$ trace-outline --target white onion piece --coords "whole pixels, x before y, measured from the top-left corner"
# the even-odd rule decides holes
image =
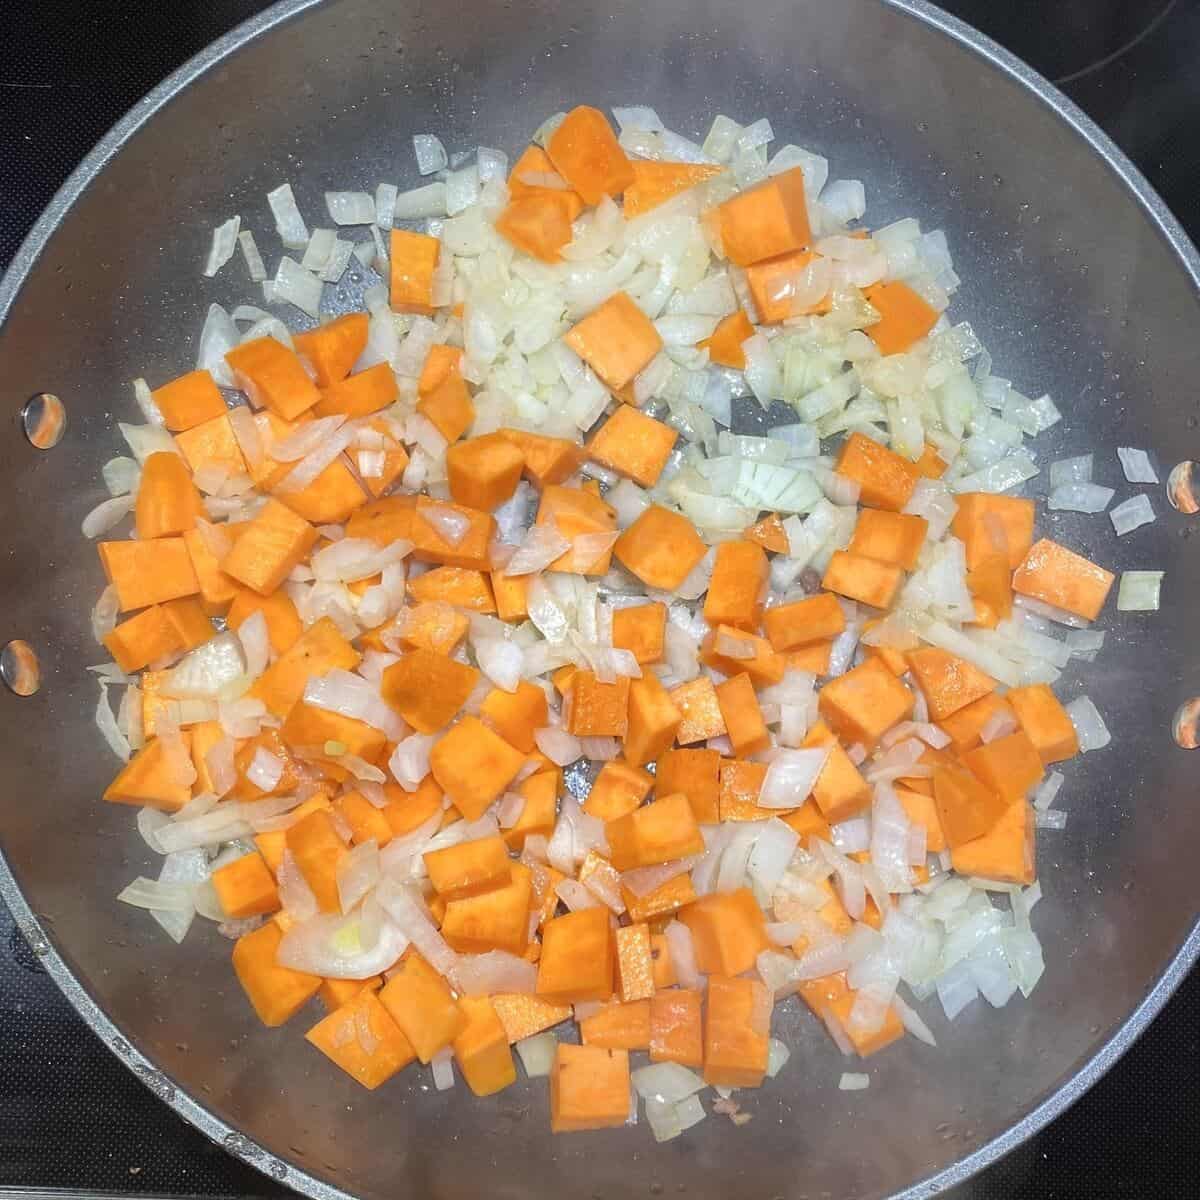
[[[211,245],[203,273],[205,277],[212,278],[231,258],[236,248],[240,226],[240,216],[235,216],[214,229]]]
[[[234,699],[244,691],[247,684],[246,663],[241,644],[236,633],[229,631],[218,635],[186,655],[170,673],[163,685],[162,695],[182,699],[191,698],[225,700]]]
[[[107,499],[88,512],[81,525],[82,534],[90,540],[109,532],[134,509],[135,499],[132,493]]]
[[[272,792],[282,777],[285,765],[282,759],[259,746],[245,772],[248,781],[263,792]]]
[[[1118,611],[1157,611],[1160,606],[1160,591],[1165,572],[1159,571],[1127,571],[1122,573],[1119,586],[1117,605]]]
[[[236,631],[244,653],[246,674],[252,678],[257,678],[267,667],[270,656],[269,631],[263,611],[259,608],[251,614]]]
[[[252,282],[264,282],[267,278],[266,269],[252,232],[247,229],[238,233],[238,243],[244,259],[249,277]]]
[[[531,574],[544,570],[560,557],[571,549],[571,542],[561,535],[554,523],[532,526],[504,568],[504,574],[511,577]]]
[[[319,316],[323,285],[320,279],[302,267],[287,255],[281,259],[274,281],[274,291],[277,301],[289,302],[314,319]]]
[[[1128,447],[1118,447],[1117,452],[1126,480],[1131,483],[1154,484],[1158,483],[1159,479],[1148,455],[1144,450]]]
[[[1117,535],[1123,536],[1144,525],[1153,522],[1157,519],[1148,496],[1143,493],[1132,497],[1110,510],[1109,515]]]
[[[383,699],[377,687],[359,676],[341,669],[334,669],[323,676],[311,677],[306,684],[303,695],[305,703],[361,721],[386,734],[390,740],[400,742],[395,753],[399,753],[406,727],[402,719]]]
[[[870,1084],[870,1075],[863,1073],[855,1073],[845,1072],[839,1078],[838,1090],[849,1091],[867,1090]]]
[[[336,882],[342,914],[348,914],[378,882],[380,877],[379,847],[373,838],[352,848],[338,860],[336,871]]]
[[[237,386],[231,369],[226,362],[225,355],[239,344],[239,334],[235,324],[224,308],[217,304],[211,304],[199,340],[196,367],[201,370],[207,370],[219,386],[230,388]]]
[[[548,1031],[517,1041],[513,1046],[520,1058],[527,1075],[531,1078],[549,1076],[552,1070],[558,1043],[554,1034]]]
[[[1072,483],[1060,485],[1052,490],[1047,501],[1048,508],[1052,511],[1075,511],[1085,513],[1096,513],[1103,512],[1111,501],[1115,490],[1090,483]]]
[[[276,953],[276,960],[282,966],[329,978],[346,979],[367,979],[392,967],[407,947],[408,940],[393,922],[382,916],[372,921],[376,937],[371,945],[363,938],[363,914],[355,913],[348,916],[336,914],[318,914],[298,921],[285,932]]]
[[[277,231],[284,246],[290,249],[303,249],[309,240],[308,230],[298,209],[291,186],[286,182],[267,194],[269,205],[275,218]]]
[[[688,989],[698,989],[703,987],[704,980],[697,968],[693,941],[690,929],[679,921],[673,920],[667,926],[665,932],[669,952],[679,986]]]
[[[433,736],[414,733],[400,741],[389,759],[388,767],[396,781],[405,789],[410,791],[415,790],[429,773],[430,767],[430,752],[437,738]]]
[[[802,750],[784,749],[770,762],[757,802],[762,807],[783,809],[801,807],[811,791],[829,755],[829,747]]]
[[[547,727],[535,731],[534,737],[539,751],[558,766],[565,766],[576,761],[583,756],[582,746],[579,739],[559,728]]]
[[[369,539],[343,538],[314,554],[309,562],[317,580],[351,583],[368,579],[399,563],[411,552],[412,543],[401,538],[382,548]]]
[[[365,192],[327,192],[325,194],[325,201],[331,219],[339,226],[356,225],[370,225],[376,222],[376,211],[373,197]]]
[[[444,146],[439,138],[431,134],[419,134],[412,137],[413,145],[419,174],[423,176],[429,175],[446,168],[448,164],[448,157]]]
[[[1084,753],[1105,747],[1111,740],[1111,735],[1097,708],[1088,696],[1084,695],[1066,705],[1066,710],[1075,728],[1080,747],[1080,751]]]
[[[453,984],[457,980],[456,971],[459,957],[448,945],[421,905],[405,887],[389,887],[384,884],[377,891],[379,902],[396,923],[400,930],[412,943],[431,966]]]

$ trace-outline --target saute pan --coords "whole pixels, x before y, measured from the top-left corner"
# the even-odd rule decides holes
[[[571,1],[286,0],[208,48],[147,97],[90,155],[41,218],[0,286],[0,503],[3,515],[0,640],[25,639],[40,663],[41,689],[26,698],[0,689],[0,891],[32,946],[94,1031],[174,1109],[231,1151],[316,1200],[546,1196],[564,1200],[656,1195],[869,1199],[931,1196],[1003,1153],[1077,1098],[1146,1026],[1200,951],[1195,758],[1176,741],[1196,741],[1179,707],[1200,692],[1195,603],[1200,585],[1200,518],[1172,508],[1165,487],[1149,490],[1159,520],[1118,541],[1105,516],[1051,515],[1048,532],[1113,568],[1166,570],[1162,611],[1105,617],[1110,639],[1100,662],[1071,669],[1064,691],[1092,696],[1115,734],[1111,746],[1071,765],[1063,797],[1069,826],[1042,836],[1038,859],[1046,898],[1034,914],[1048,966],[1034,997],[993,1012],[978,1001],[951,1025],[932,1012],[936,1051],[911,1039],[871,1062],[868,1092],[838,1092],[842,1061],[821,1027],[790,1004],[778,1020],[794,1058],[747,1106],[755,1118],[741,1129],[720,1117],[659,1148],[644,1129],[550,1138],[545,1085],[520,1085],[489,1101],[437,1091],[414,1069],[370,1097],[303,1045],[295,1029],[259,1028],[228,969],[229,942],[199,923],[178,950],[141,913],[113,902],[132,875],[156,872],[126,810],[98,800],[116,765],[91,722],[97,694],[85,666],[101,660],[87,617],[103,578],[78,523],[101,495],[100,465],[119,451],[114,419],[134,419],[129,382],[141,374],[157,384],[190,368],[207,305],[254,299],[237,259],[212,282],[200,276],[211,228],[236,211],[274,249],[265,192],[290,178],[303,211],[318,212],[324,189],[371,189],[381,180],[415,186],[410,135],[437,131],[452,149],[493,144],[514,153],[544,116],[573,104],[652,103],[674,129],[701,136],[714,113],[771,118],[778,136],[826,154],[838,176],[865,180],[873,225],[911,214],[946,230],[963,283],[951,311],[974,324],[1003,374],[1032,396],[1050,392],[1066,419],[1035,445],[1042,460],[1093,451],[1099,482],[1122,487],[1115,447],[1147,448],[1162,474],[1199,453],[1200,258],[1147,183],[1096,127],[1045,81],[971,29],[916,0],[575,0]],[[50,392],[66,405],[66,436],[43,451],[24,438],[20,414],[30,396]],[[349,281],[335,304],[355,303]]]

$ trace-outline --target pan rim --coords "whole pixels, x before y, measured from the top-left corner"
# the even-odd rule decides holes
[[[72,971],[29,906],[0,847],[0,894],[20,930],[62,993],[107,1047],[181,1117],[231,1154],[277,1181],[318,1200],[355,1200],[352,1194],[274,1156],[189,1095],[129,1042]],[[4,323],[18,295],[56,227],[113,156],[165,105],[193,81],[254,40],[324,0],[281,0],[209,44],[154,88],[111,128],[61,186],[20,246],[0,281],[0,326]],[[1102,129],[1059,89],[1023,61],[962,20],[923,0],[876,0],[950,38],[1023,87],[1073,130],[1123,183],[1163,237],[1195,287],[1200,291],[1200,254],[1176,218],[1143,174]],[[966,1181],[1040,1131],[1090,1089],[1143,1033],[1200,957],[1200,922],[1199,918],[1147,993],[1113,1034],[1077,1071],[1014,1124],[955,1163],[894,1193],[890,1200],[925,1200]]]

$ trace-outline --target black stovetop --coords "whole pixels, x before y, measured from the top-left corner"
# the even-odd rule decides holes
[[[289,1194],[207,1141],[144,1088],[81,1023],[23,943],[0,905],[0,1189],[57,1189],[124,1194],[275,1197]],[[114,121],[177,65],[266,4],[253,0],[0,0],[0,266],[7,263],[37,215],[79,160]],[[1196,187],[1200,154],[1200,3],[1194,0],[943,0],[944,7],[983,29],[1053,80],[1103,126],[1147,175],[1195,239],[1200,243],[1200,192]],[[1200,1106],[1194,1097],[1200,1078],[1200,975],[1193,974],[1131,1052],[1074,1108],[1007,1158],[952,1194],[952,1200],[1095,1200],[1198,1196],[1193,1148],[1200,1139]]]

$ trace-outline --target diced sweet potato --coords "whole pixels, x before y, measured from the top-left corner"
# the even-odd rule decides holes
[[[927,700],[931,719],[939,721],[995,690],[997,683],[972,664],[937,647],[926,646],[907,653],[906,657],[915,680]]]
[[[315,544],[318,536],[316,529],[285,505],[271,498],[254,518],[249,522],[221,563],[221,569],[228,575],[263,595],[275,591],[295,566],[301,562]]]
[[[504,1028],[510,1044],[524,1039],[569,1019],[573,1013],[569,1005],[553,1005],[536,996],[523,993],[510,994],[502,993],[490,997],[494,1009]]]
[[[1069,759],[1079,752],[1078,736],[1068,714],[1047,684],[1035,684],[1010,690],[1005,698],[1014,711],[1021,728],[1036,748],[1043,763],[1050,764]]]
[[[303,973],[277,964],[276,956],[283,935],[276,923],[269,921],[256,930],[237,939],[234,946],[232,960],[237,978],[260,1020],[269,1027],[282,1025],[316,994],[322,981],[320,976]]]
[[[767,771],[767,764],[737,759],[722,759],[720,769],[719,814],[720,821],[755,821],[782,814],[783,810],[774,810],[761,807],[757,803]]]
[[[806,277],[818,255],[806,249],[785,254],[750,265],[745,270],[746,283],[760,324],[778,324],[792,317],[825,313],[831,311],[832,301],[827,295],[812,303],[800,303],[798,294],[808,288]]]
[[[557,767],[533,774],[521,782],[516,789],[526,802],[515,824],[504,832],[506,843],[515,849],[520,850],[529,836],[539,835],[549,837],[553,830],[557,815],[557,800],[561,787],[561,772]]]
[[[402,967],[384,986],[378,995],[379,1000],[409,1041],[421,1063],[428,1063],[439,1050],[453,1042],[466,1026],[467,1018],[457,1003],[444,979],[416,953],[410,950],[404,959]]]
[[[716,164],[646,161],[634,159],[630,163],[633,173],[633,182],[624,188],[623,215],[627,221],[657,207],[678,194],[702,183],[720,173],[723,168]]]
[[[226,411],[225,402],[210,373],[206,370],[194,370],[154,390],[151,397],[163,417],[167,429],[174,433],[185,431],[203,422],[224,415]]]
[[[315,416],[346,415],[349,419],[368,416],[393,404],[399,395],[396,379],[389,363],[383,361],[360,372],[324,386],[320,400],[312,411]]]
[[[567,439],[549,437],[509,428],[497,431],[519,448],[523,456],[525,475],[539,488],[562,483],[574,473],[580,460],[581,448]]]
[[[593,672],[580,670],[574,674],[571,687],[569,731],[576,736],[607,736],[623,738],[627,733],[630,681],[628,677],[620,676],[610,683],[601,682]]]
[[[643,676],[630,682],[627,708],[628,720],[624,750],[626,759],[637,768],[651,761],[672,745],[684,717],[674,698],[651,672],[645,672]]]
[[[561,262],[561,250],[571,242],[573,235],[571,214],[577,203],[576,194],[546,189],[531,189],[524,194],[513,196],[494,222],[498,232],[520,250],[546,263]]]
[[[505,1028],[487,996],[464,996],[459,999],[459,1006],[466,1018],[466,1024],[453,1041],[454,1052],[465,1080],[475,1095],[487,1097],[516,1082],[516,1070]]]
[[[1006,801],[999,793],[979,779],[969,770],[948,765],[939,765],[934,768],[933,781],[935,805],[946,843],[951,849],[984,835],[992,828],[1006,808]]]
[[[564,342],[587,363],[610,390],[617,391],[627,386],[641,370],[649,364],[662,347],[662,341],[653,324],[626,293],[619,290],[564,335]]]
[[[1015,720],[1015,714],[1007,698],[992,692],[964,706],[949,716],[942,718],[938,723],[951,739],[952,748],[960,754],[977,746],[981,740],[981,733],[989,722],[1006,713]]]
[[[984,558],[996,553],[1004,554],[1010,570],[1019,567],[1033,542],[1035,507],[1032,499],[989,493],[964,493],[957,496],[957,509],[951,524],[951,532],[964,543],[968,569],[975,569]]]
[[[986,834],[951,848],[951,859],[954,870],[962,875],[975,876],[1023,885],[1031,885],[1036,877],[1035,824],[1031,805],[1025,799],[1015,799],[1008,805]]]
[[[676,430],[623,403],[592,436],[586,447],[587,454],[592,460],[645,487],[653,487],[657,482],[678,436]]]
[[[474,668],[428,650],[414,648],[386,669],[381,680],[381,693],[388,704],[419,732],[429,734],[443,728],[458,714],[479,678],[479,672]]]
[[[146,541],[138,540],[101,542],[97,548],[106,577],[116,587],[120,612],[129,611],[198,593],[199,584],[183,537],[165,537]]]
[[[342,315],[316,328],[293,335],[294,348],[315,370],[318,386],[326,388],[346,378],[366,347],[369,329],[369,318],[366,312],[356,312]]]
[[[229,628],[236,630],[256,612],[261,612],[266,623],[271,650],[277,655],[285,654],[293,646],[303,633],[303,626],[294,603],[284,590],[280,589],[265,597],[248,588],[238,587],[226,615],[226,621]]]
[[[545,693],[536,684],[523,680],[518,683],[516,692],[510,693],[497,688],[489,692],[482,705],[480,716],[488,723],[510,744],[528,755],[535,750],[534,732],[547,724],[547,703]]]
[[[274,878],[260,854],[256,850],[213,871],[211,878],[223,910],[231,920],[272,913],[279,909],[280,901]]]
[[[757,629],[762,615],[763,598],[766,591],[769,566],[764,550],[752,541],[725,541],[718,546],[703,610],[704,617],[710,626],[727,625],[751,631]]]
[[[904,1028],[894,1009],[889,1008],[881,1029],[869,1033],[861,1031],[851,1024],[849,1018],[855,1002],[855,993],[847,986],[844,972],[808,981],[801,985],[799,994],[812,1011],[823,1018],[835,1020],[850,1041],[856,1053],[861,1057],[869,1057],[902,1037]]]
[[[446,463],[450,494],[456,502],[480,510],[491,512],[513,495],[524,468],[524,457],[516,445],[497,432],[455,443],[447,449]]]
[[[629,1003],[615,1002],[607,1005],[579,1022],[581,1039],[584,1044],[623,1050],[648,1050],[650,1040],[650,1003],[648,999],[640,999]]]
[[[946,841],[935,801],[932,797],[897,785],[895,792],[908,818],[912,823],[923,827],[926,832],[926,848],[929,853],[938,853],[946,848]]]
[[[608,908],[596,907],[576,911],[548,921],[543,928],[541,956],[538,965],[536,994],[552,1003],[575,1003],[592,1000],[606,1000],[613,992],[614,943]]]
[[[982,745],[966,753],[963,757],[964,764],[983,782],[1007,801],[1026,798],[1028,792],[1040,782],[1044,775],[1044,765],[1036,747],[1024,729]]]
[[[369,1090],[375,1089],[413,1060],[415,1056],[410,1042],[386,1010],[373,990],[360,988],[358,993],[344,1005],[328,1015],[306,1034],[306,1039],[349,1075]]]
[[[142,748],[137,751],[104,792],[104,799],[109,802],[135,805],[157,809],[169,813],[179,811],[191,798],[190,788],[177,782],[177,776],[165,754],[163,743],[157,737],[151,737]],[[186,730],[181,734],[187,746],[188,734]]]
[[[675,591],[705,555],[707,548],[689,521],[681,515],[656,505],[648,507],[621,535],[614,546],[615,557],[647,586],[666,591]]]
[[[432,423],[449,443],[455,443],[475,421],[475,407],[460,369],[461,351],[454,347],[435,345],[431,350],[418,385],[418,397],[417,411]]]
[[[621,895],[626,905],[630,920],[637,922],[660,922],[697,898],[689,873],[676,876],[644,896],[636,896],[625,884],[621,884]]]
[[[928,522],[924,517],[878,509],[865,508],[861,510],[848,548],[850,552],[910,571],[916,568],[918,556],[927,536]]]
[[[533,898],[530,868],[519,862],[511,862],[511,878],[509,884],[477,895],[448,900],[442,924],[442,933],[449,945],[461,953],[486,953],[495,949],[518,955],[524,953],[528,943],[529,919]]]
[[[619,144],[605,115],[597,109],[587,106],[578,106],[569,112],[547,141],[545,149],[553,166],[587,205],[597,205],[604,196],[618,196],[636,180],[632,164]]]
[[[286,846],[323,912],[340,912],[340,902],[336,879],[337,866],[347,851],[328,811],[317,810],[288,827],[286,834]]]
[[[619,759],[614,759],[604,764],[583,804],[584,811],[602,821],[612,821],[636,810],[649,794],[655,778],[650,773]]]
[[[824,721],[819,722],[808,731],[802,744],[804,748],[829,747],[829,755],[814,785],[812,798],[825,821],[836,824],[858,814],[871,803],[872,789]]]
[[[743,309],[739,308],[736,312],[724,318],[719,322],[711,336],[698,344],[698,349],[708,349],[711,363],[737,370],[745,370],[746,361],[743,343],[754,334],[755,330]]]
[[[836,465],[838,473],[858,483],[860,487],[860,501],[863,505],[898,512],[907,504],[914,490],[917,476],[912,463],[861,433],[855,432],[848,436],[839,453]]]
[[[715,687],[717,699],[735,756],[748,756],[764,749],[770,744],[770,736],[749,675],[743,673],[731,677]]]
[[[179,649],[180,643],[174,627],[167,617],[165,607],[153,605],[116,625],[103,639],[103,644],[121,669],[128,673],[135,672]]]
[[[866,332],[876,344],[883,355],[899,354],[907,350],[932,330],[938,319],[938,312],[927,303],[924,298],[902,281],[877,283],[865,289],[866,298],[880,315],[879,322],[866,327]]]
[[[767,1066],[772,998],[767,988],[757,979],[714,976],[709,977],[704,1032],[704,1078],[710,1085],[729,1087],[756,1087],[761,1085]]]
[[[1114,575],[1083,557],[1048,539],[1040,539],[1029,551],[1013,576],[1013,590],[1091,621],[1099,615],[1114,580]]]
[[[627,649],[633,654],[637,662],[643,666],[661,661],[663,656],[667,608],[661,601],[615,609],[612,618],[612,643],[614,648]]]
[[[762,183],[740,193],[721,205],[717,213],[717,224],[724,253],[731,262],[743,267],[807,247],[811,241],[803,173],[798,167],[773,176]]]
[[[715,824],[719,819],[719,804],[721,759],[717,749],[667,749],[658,759],[655,778],[656,795],[666,796],[681,792],[687,798],[698,823]]]
[[[827,683],[818,696],[819,711],[834,732],[849,743],[857,742],[870,749],[891,726],[909,717],[915,705],[915,696],[878,659],[869,659],[843,675]]]
[[[783,659],[765,638],[728,625],[716,625],[705,638],[701,645],[700,662],[726,675],[746,673],[756,686],[768,686],[781,681],[785,669]]]
[[[247,393],[255,407],[270,409],[285,420],[293,420],[316,405],[320,398],[320,392],[303,367],[297,354],[274,338],[266,336],[238,345],[226,354],[226,361],[232,370],[240,388]]]
[[[506,789],[524,765],[525,756],[473,716],[466,716],[435,744],[431,753],[431,770],[439,785],[467,820],[476,821]]]
[[[309,678],[321,677],[336,669],[354,670],[362,657],[343,636],[330,618],[322,617],[307,629],[286,652],[282,653],[253,684],[248,694],[253,698],[261,699],[275,716],[284,718],[301,696]]]
[[[681,721],[676,732],[676,740],[683,746],[723,736],[726,731],[713,683],[706,675],[700,675],[695,679],[671,689],[668,695],[681,714]]]
[[[407,535],[414,545],[413,557],[419,561],[486,572],[491,566],[488,546],[495,530],[495,522],[491,514],[462,505],[432,500],[423,495],[418,497]],[[432,512],[449,512],[468,519],[469,524],[466,531],[457,542],[448,541],[427,517]]]
[[[770,946],[763,913],[750,889],[743,887],[730,892],[715,892],[701,897],[680,911],[679,919],[692,933],[697,966],[702,974],[736,976],[754,967],[758,954]]]
[[[844,612],[833,594],[825,592],[805,599],[771,607],[763,614],[763,627],[773,647],[778,651],[788,651],[839,636],[846,628]]]
[[[651,866],[703,852],[704,843],[686,795],[667,796],[616,819],[608,821],[605,827],[612,865],[621,872],[640,867]]]
[[[511,871],[507,848],[499,835],[462,842],[439,850],[425,852],[423,858],[430,882],[436,893],[446,899],[455,899],[478,894],[505,886],[511,881]]]
[[[227,413],[223,413],[176,435],[175,440],[177,446],[193,472],[205,467],[217,468],[235,477],[247,473],[248,469]]]
[[[744,530],[742,535],[744,539],[756,543],[772,554],[790,554],[790,545],[787,534],[778,513],[770,513],[760,521]]]
[[[890,607],[903,579],[903,573],[899,567],[843,550],[835,550],[831,556],[822,580],[822,588],[873,607],[882,609]]]
[[[628,1003],[639,1000],[649,1000],[655,993],[654,965],[649,924],[638,922],[616,930],[616,974],[618,990],[622,1001]]]
[[[675,1062],[690,1068],[699,1068],[703,1065],[704,1049],[701,1009],[701,992],[690,989],[672,988],[658,991],[650,998],[650,1058],[652,1062]]]
[[[433,313],[433,277],[439,261],[441,244],[438,238],[412,231],[393,229],[390,235],[390,306],[393,311],[429,315]]]
[[[599,1046],[575,1045],[559,1042],[550,1079],[551,1128],[554,1133],[621,1127],[628,1119],[630,1104],[630,1079],[628,1051],[607,1049]]]

